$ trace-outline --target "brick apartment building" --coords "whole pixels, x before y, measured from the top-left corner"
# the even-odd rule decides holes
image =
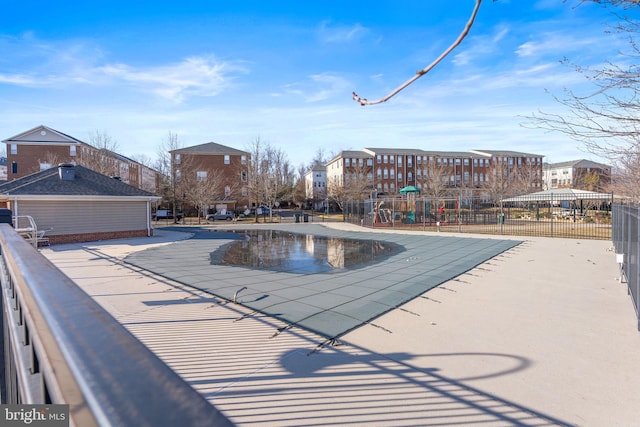
[[[471,190],[484,188],[498,173],[505,182],[520,180],[526,183],[526,191],[538,191],[542,189],[542,155],[502,150],[475,150],[467,152],[430,151],[418,149],[381,148],[365,148],[360,151],[343,151],[327,163],[327,182],[346,183],[353,174],[365,174],[377,194],[394,195],[399,194],[399,190],[407,186],[414,186],[421,189],[428,188],[435,175],[445,189],[467,188]]]
[[[251,204],[248,189],[248,181],[250,153],[213,142],[203,144],[197,145],[170,151],[173,173],[177,180],[184,180],[197,184],[214,180],[218,182],[216,193],[208,209],[217,211],[228,210],[232,211],[250,208]],[[178,201],[181,195],[177,195]]]
[[[6,145],[7,159],[7,180],[9,181],[65,163],[84,165],[95,170],[98,164],[97,171],[109,176],[117,177],[122,181],[130,185],[153,193],[157,192],[160,179],[158,172],[135,161],[119,154],[105,149],[98,149],[76,138],[46,126],[41,125],[3,141]]]

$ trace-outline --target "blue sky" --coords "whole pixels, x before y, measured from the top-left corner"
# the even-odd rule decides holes
[[[352,90],[370,100],[382,98],[430,63],[455,40],[471,14],[475,1],[272,1],[37,1],[3,2],[0,18],[0,140],[43,124],[86,141],[94,131],[105,132],[118,142],[121,154],[154,158],[169,132],[175,133],[184,147],[212,141],[244,150],[257,138],[285,151],[293,167],[309,162],[320,148],[327,154],[370,147],[463,151],[475,149],[507,149],[544,155],[551,162],[588,158],[598,160],[581,150],[580,144],[560,134],[522,127],[526,117],[539,110],[562,113],[561,107],[548,92],[561,96],[563,87],[589,92],[582,76],[559,61],[566,57],[585,67],[619,61],[628,41],[606,32],[608,23],[616,22],[608,10],[589,4],[576,7],[577,0],[484,1],[469,35],[459,47],[433,70],[386,103],[363,107],[351,99]]]

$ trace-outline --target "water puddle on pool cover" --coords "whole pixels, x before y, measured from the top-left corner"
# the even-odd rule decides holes
[[[285,272],[310,274],[315,273],[325,273],[362,267],[379,262],[394,254],[404,250],[401,245],[378,240],[361,240],[292,233],[283,231],[271,230],[239,230],[235,232],[240,239],[225,245],[210,254],[211,264],[220,265],[228,265]]]

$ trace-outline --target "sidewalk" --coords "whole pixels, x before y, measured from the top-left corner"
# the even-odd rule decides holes
[[[238,425],[364,425],[368,426],[435,425],[472,425],[493,426],[530,425],[639,426],[637,411],[640,406],[640,340],[635,313],[624,284],[618,282],[618,270],[610,242],[583,240],[525,238],[523,243],[342,337],[338,346],[320,346],[325,339],[297,328],[279,331],[284,325],[277,321],[121,262],[130,253],[184,238],[186,234],[159,230],[153,238],[54,246],[41,251],[134,334]],[[362,228],[340,223],[326,223],[349,233]]]

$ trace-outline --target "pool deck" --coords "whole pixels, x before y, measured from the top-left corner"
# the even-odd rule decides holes
[[[238,425],[286,426],[323,425],[402,426],[468,425],[491,426],[535,425],[624,426],[640,425],[640,340],[635,313],[624,283],[620,283],[619,270],[609,241],[517,237],[525,242],[358,328],[341,337],[338,342],[327,343],[325,338],[282,322],[122,262],[130,254],[183,239],[186,234],[158,229],[152,238],[60,245],[42,249],[44,254],[171,367]],[[367,230],[344,223],[329,223],[325,225],[348,234]],[[287,229],[304,231],[305,224],[290,224]]]

